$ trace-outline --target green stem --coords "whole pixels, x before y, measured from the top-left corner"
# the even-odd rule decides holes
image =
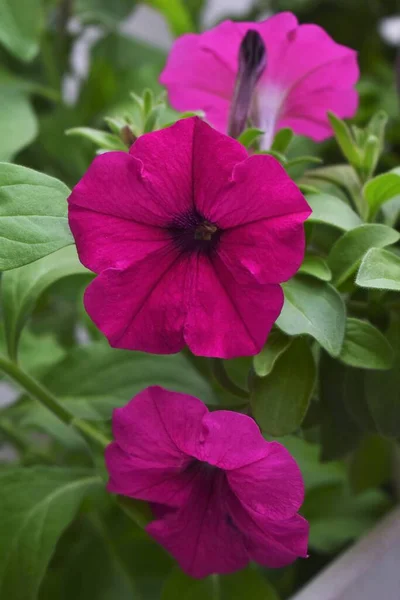
[[[234,395],[239,397],[249,399],[249,393],[240,387],[235,384],[229,377],[227,373],[222,359],[212,358],[211,361],[212,372],[215,378],[222,387]]]
[[[103,450],[110,442],[106,436],[96,428],[86,421],[77,418],[67,410],[49,390],[48,390],[16,364],[4,357],[0,355],[0,369],[5,373],[33,398],[38,401],[55,415],[65,424],[73,427],[85,437],[89,442],[93,442]]]

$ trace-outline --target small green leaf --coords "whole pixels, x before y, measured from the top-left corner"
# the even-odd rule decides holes
[[[361,263],[356,279],[356,284],[361,287],[382,289],[400,291],[400,259],[398,255],[386,250],[378,248],[371,248],[364,257]]]
[[[289,128],[281,128],[276,134],[274,138],[273,142],[271,146],[271,150],[284,154],[289,146],[294,136],[293,130]]]
[[[307,201],[313,211],[308,220],[308,222],[322,223],[336,227],[344,231],[348,231],[361,225],[362,221],[358,215],[351,209],[349,205],[339,198],[328,194],[311,194],[307,196]]]
[[[377,137],[382,147],[383,144],[385,131],[386,126],[388,122],[388,117],[387,113],[383,110],[378,110],[372,117],[366,128],[366,132],[373,135]]]
[[[251,405],[255,419],[265,433],[275,436],[285,435],[298,429],[307,411],[315,383],[316,371],[314,360],[306,339],[298,338],[293,341],[283,354],[278,358],[272,371],[267,377],[254,377],[251,396]]]
[[[115,28],[123,19],[127,17],[132,10],[136,0],[114,0],[111,2],[108,0],[76,0],[74,10],[80,21],[87,25],[92,23],[105,25],[106,27]]]
[[[274,329],[268,336],[266,344],[260,353],[253,358],[253,365],[255,373],[259,377],[266,377],[272,370],[276,361],[287,348],[291,342],[291,339],[284,334],[279,329]]]
[[[92,471],[46,467],[32,468],[3,468],[0,472],[0,537],[2,541],[0,548],[0,597],[18,600],[36,600],[40,584],[59,538],[75,516],[85,496],[93,490],[103,486],[101,479]]]
[[[263,135],[263,130],[256,128],[249,128],[244,131],[240,135],[237,140],[239,142],[247,148],[249,148],[256,142],[259,137]]]
[[[306,155],[304,156],[300,156],[286,161],[286,167],[288,168],[299,165],[303,165],[308,163],[315,164],[320,164],[324,161],[320,158],[315,156]]]
[[[66,200],[70,192],[64,184],[56,179],[24,167],[7,163],[0,163],[0,270],[12,269],[30,263],[74,242],[68,226]]]
[[[82,138],[87,139],[94,143],[99,148],[105,150],[120,150],[127,151],[127,148],[119,136],[100,130],[94,129],[87,127],[79,127],[77,128],[73,128],[66,131],[66,135],[82,137]]]
[[[380,157],[381,147],[380,142],[375,135],[369,135],[366,142],[363,150],[364,154],[362,160],[362,165],[360,169],[360,173],[362,174],[364,180],[369,178],[374,172]]]
[[[219,582],[221,593],[219,597],[222,600],[242,600],[247,597],[250,600],[279,600],[279,597],[272,585],[258,570],[251,566],[243,570],[227,575],[219,576]],[[203,596],[202,600],[210,598],[209,596]],[[215,596],[216,600],[218,600],[218,596]]]
[[[344,155],[350,163],[352,165],[358,167],[361,165],[361,154],[352,137],[351,132],[344,121],[340,119],[332,112],[328,112],[328,117],[335,134],[336,139]]]
[[[12,359],[16,359],[19,339],[24,326],[42,293],[56,281],[64,277],[78,274],[91,277],[91,273],[79,261],[75,246],[72,245],[61,249],[35,262],[7,272],[3,274],[1,290],[6,339],[9,354]]]
[[[17,153],[32,142],[38,134],[38,124],[37,119],[27,95],[19,91],[15,91],[3,90],[0,85],[0,161],[7,161],[12,160]]]
[[[328,264],[332,271],[334,284],[338,287],[354,274],[367,251],[372,247],[384,247],[395,243],[400,239],[400,234],[395,230],[385,225],[377,224],[364,224],[346,233],[334,244],[328,257]]]
[[[343,346],[339,358],[345,363],[354,367],[359,367],[365,369],[377,369],[381,370],[390,369],[393,363],[394,357],[393,350],[384,335],[375,327],[368,322],[359,320],[354,318],[348,318],[346,322],[346,328]]]
[[[44,21],[44,14],[41,0],[28,0],[0,0],[0,41],[14,56],[23,61],[31,61],[37,54],[39,50],[39,41],[42,28]]]
[[[398,438],[400,437],[400,315],[393,313],[390,326],[387,332],[387,338],[394,350],[395,356],[394,365],[390,371],[368,371],[366,374],[366,395],[369,408],[378,430],[383,435]]]
[[[277,322],[278,327],[288,335],[308,334],[315,338],[329,353],[335,356],[339,355],[344,338],[345,322],[345,307],[342,299],[335,289],[327,283],[308,277],[301,276],[293,279],[283,285],[285,296],[285,303]]]
[[[301,273],[312,276],[323,281],[330,281],[332,277],[332,274],[325,260],[318,256],[309,255],[305,257],[305,258],[298,272]]]
[[[400,195],[400,174],[393,172],[389,172],[377,176],[366,183],[363,190],[364,196],[368,202],[369,210],[369,220],[373,220],[381,206],[385,203]]]

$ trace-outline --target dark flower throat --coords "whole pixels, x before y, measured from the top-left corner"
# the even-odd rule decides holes
[[[220,237],[221,231],[216,225],[208,220],[197,211],[193,210],[174,218],[168,229],[176,245],[180,250],[190,252],[195,251],[199,251],[207,253],[214,251],[218,243]]]

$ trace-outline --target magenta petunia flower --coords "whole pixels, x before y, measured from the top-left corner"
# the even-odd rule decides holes
[[[295,15],[286,11],[259,23],[226,21],[209,31],[199,34],[185,34],[175,42],[160,80],[167,88],[172,106],[178,110],[202,109],[210,123],[222,132],[227,132],[229,113],[237,78],[239,49],[246,32],[253,29],[260,34],[266,47],[266,66],[258,82],[253,100],[253,123],[265,131],[263,147],[268,149],[276,131],[283,127],[291,127],[295,132],[319,141],[333,134],[327,118],[327,111],[332,111],[342,118],[353,117],[359,100],[354,86],[359,76],[356,52],[349,48],[338,44],[318,25],[299,25]]]
[[[85,307],[92,319],[115,347],[158,353],[177,353],[187,344],[194,354],[224,358],[258,353],[282,307],[283,295],[279,284],[294,275],[301,263],[304,251],[303,222],[311,212],[302,194],[275,159],[262,155],[249,157],[241,144],[215,130],[196,117],[177,122],[173,127],[141,136],[128,152],[111,152],[98,156],[69,198],[69,219],[82,263],[99,275],[89,286],[85,295]]]
[[[140,393],[124,407],[113,412],[113,433],[116,440],[106,448],[106,464],[110,477],[107,489],[111,492],[151,502],[157,519],[147,526],[147,532],[172,554],[185,572],[194,577],[203,577],[213,573],[229,573],[245,567],[251,559],[270,568],[282,567],[307,554],[308,522],[297,513],[304,499],[304,486],[299,468],[287,450],[278,443],[265,441],[254,421],[246,415],[222,410],[210,413],[204,404],[197,398],[151,386]]]

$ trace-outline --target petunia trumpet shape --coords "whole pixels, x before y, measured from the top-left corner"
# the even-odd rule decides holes
[[[296,132],[320,142],[333,134],[327,116],[327,111],[332,111],[342,118],[352,117],[357,109],[358,95],[354,88],[359,76],[356,52],[349,48],[336,43],[320,26],[309,24],[299,25],[295,15],[289,12],[282,12],[262,22],[237,22],[225,21],[213,29],[200,34],[185,34],[176,41],[171,51],[160,81],[167,88],[171,105],[178,110],[203,109],[209,123],[222,132],[227,132],[229,114],[239,67],[239,48],[248,30],[257,31],[263,39],[266,49],[266,67],[258,82],[253,101],[252,124],[265,131],[262,147],[269,148],[277,130],[284,127],[290,127]]]
[[[197,355],[230,358],[259,352],[282,308],[283,294],[279,284],[293,276],[300,266],[304,252],[304,221],[311,212],[302,194],[275,159],[264,155],[248,157],[244,147],[233,139],[218,132],[197,117],[178,122],[170,128],[140,136],[129,152],[108,152],[97,157],[69,197],[69,221],[82,263],[98,275],[85,292],[85,306],[88,314],[114,347],[157,353],[176,353],[186,345]]]
[[[221,410],[210,413],[201,401],[191,396],[168,391],[158,387],[150,387],[140,393],[124,407],[113,412],[113,431],[115,440],[106,448],[106,464],[110,476],[108,487],[110,492],[151,502],[156,519],[147,526],[147,532],[173,555],[186,573],[194,577],[203,577],[213,573],[229,573],[243,568],[252,560],[270,568],[282,567],[307,554],[308,522],[297,513],[304,499],[304,488],[301,473],[295,461],[281,444],[264,440],[255,422],[247,415]]]

